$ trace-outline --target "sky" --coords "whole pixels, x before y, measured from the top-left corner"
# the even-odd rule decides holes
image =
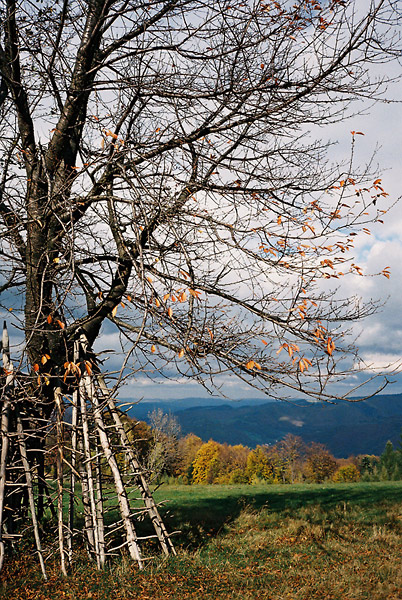
[[[364,136],[356,137],[357,144],[356,148],[357,162],[364,165],[375,152],[374,164],[385,191],[389,194],[389,204],[395,204],[384,218],[384,223],[371,228],[371,236],[362,235],[355,239],[355,261],[368,277],[353,276],[344,278],[340,283],[342,297],[358,295],[365,300],[378,300],[382,306],[376,314],[353,326],[361,356],[370,367],[378,372],[385,372],[392,383],[382,393],[402,393],[402,377],[400,365],[402,361],[402,201],[402,151],[402,96],[400,92],[402,82],[396,82],[388,89],[387,98],[392,101],[378,103],[361,115],[354,116],[321,132],[322,137],[339,141],[334,150],[337,159],[348,158],[350,147],[350,130],[363,132]],[[137,375],[121,393],[126,398],[134,397],[146,399],[177,399],[189,397],[207,397],[207,393],[200,385],[183,378],[154,382],[145,375]],[[224,394],[231,399],[243,399],[263,396],[233,376],[225,375],[220,380]],[[368,371],[356,374],[339,383],[334,389],[339,393],[344,393],[368,378]],[[390,267],[391,278],[370,275],[380,272],[385,267]],[[364,389],[371,393],[376,389],[380,381],[376,379]],[[391,75],[397,75],[400,68],[395,65],[392,69],[386,67]]]
[[[372,235],[357,237],[355,245],[355,261],[363,270],[367,277],[354,276],[346,277],[339,283],[342,297],[359,295],[365,300],[378,300],[382,305],[378,312],[364,321],[354,324],[353,328],[362,357],[370,367],[379,372],[386,372],[391,383],[382,393],[402,393],[402,378],[399,365],[402,360],[402,200],[398,201],[402,194],[402,150],[402,102],[398,103],[398,93],[402,82],[392,85],[387,94],[394,101],[375,104],[366,114],[352,117],[321,132],[322,137],[339,141],[334,151],[337,159],[347,158],[350,148],[350,130],[362,131],[365,135],[358,137],[356,150],[358,162],[363,165],[376,152],[374,164],[378,166],[375,170],[389,196],[389,204],[395,204],[384,218],[384,224],[377,224],[371,229]],[[120,392],[121,399],[178,399],[192,397],[207,397],[208,393],[198,384],[182,377],[170,379],[151,378],[145,374],[137,374]],[[224,395],[229,399],[263,398],[263,396],[232,375],[224,375],[219,379]],[[344,393],[368,378],[368,371],[350,376],[333,389],[338,393]],[[116,335],[110,332],[98,342],[99,347],[115,347]],[[390,267],[390,280],[381,275],[375,277],[370,275],[379,272],[385,267]],[[370,393],[377,389],[380,380],[375,380],[364,389]]]

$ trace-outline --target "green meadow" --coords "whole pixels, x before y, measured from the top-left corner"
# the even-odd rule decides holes
[[[117,600],[208,599],[331,600],[402,600],[402,482],[376,482],[371,483],[312,485],[224,485],[162,486],[155,494],[157,501],[165,501],[161,510],[170,531],[180,531],[174,537],[179,556],[165,559],[151,545],[143,550],[146,557],[153,555],[141,573],[124,555],[113,560],[104,571],[99,572],[89,563],[83,548],[72,571],[67,578],[60,575],[56,556],[48,560],[49,582],[43,583],[36,558],[28,541],[6,562],[0,590],[0,597],[16,600],[70,599]],[[147,525],[139,523],[139,534],[147,534]]]

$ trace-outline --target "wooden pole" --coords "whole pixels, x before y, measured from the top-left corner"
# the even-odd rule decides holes
[[[10,401],[5,397],[1,411],[1,440],[2,444],[1,448],[0,465],[0,571],[2,570],[3,562],[4,564],[5,549],[3,538],[3,515],[5,499],[5,493],[6,471],[9,440],[8,436],[9,412]]]
[[[6,486],[6,477],[7,463],[9,444],[9,417],[10,401],[8,394],[12,386],[14,378],[14,369],[10,357],[9,339],[6,322],[4,320],[1,344],[2,350],[2,359],[4,372],[6,376],[4,389],[2,393],[3,404],[1,410],[1,433],[0,431],[2,445],[0,459],[0,572],[4,563],[5,549],[3,538],[3,515],[5,502]]]
[[[115,457],[109,442],[104,421],[102,415],[102,410],[94,390],[90,375],[85,372],[81,380],[82,381],[87,395],[94,407],[93,416],[97,429],[101,446],[105,457],[111,470],[115,485],[119,507],[126,534],[127,542],[127,546],[131,557],[136,560],[140,569],[144,566],[137,540],[136,533],[131,518],[131,514],[129,502],[121,474]],[[85,336],[81,336],[81,341],[84,352],[86,355],[87,343]]]
[[[42,573],[45,580],[47,580],[47,576],[43,556],[36,512],[33,487],[32,477],[29,463],[27,455],[27,451],[25,441],[25,435],[19,412],[18,406],[15,407],[17,422],[17,427],[18,441],[22,463],[25,473],[25,477],[32,522],[33,526],[35,541]]]
[[[75,389],[72,396],[71,436],[71,457],[70,461],[71,465],[70,474],[70,487],[69,494],[68,515],[67,548],[67,555],[70,568],[71,568],[73,555],[73,537],[75,513],[75,489],[77,466],[77,449],[78,433],[77,429],[78,425],[79,397],[79,393],[78,389]],[[74,342],[74,362],[77,363],[79,359],[79,346],[78,342]]]
[[[60,386],[55,388],[54,397],[57,411],[56,416],[56,428],[57,450],[57,503],[58,525],[58,536],[61,570],[63,575],[67,576],[66,562],[65,557],[64,529],[63,514],[63,479],[64,445],[64,433],[63,418],[64,408]]]
[[[136,477],[138,487],[159,541],[163,552],[167,555],[171,554],[176,555],[176,551],[164,524],[157,507],[142,469],[136,457],[121,420],[114,401],[110,394],[102,376],[97,377],[103,395],[107,403],[108,408],[114,421],[116,429],[120,437],[122,445],[127,453],[130,462],[131,468]]]
[[[103,493],[101,463],[101,453],[99,452],[99,448],[97,445],[96,460],[96,513],[99,544],[99,552],[100,566],[103,568],[106,559],[105,550],[105,542],[104,519],[104,508]]]
[[[87,488],[89,503],[89,507],[91,519],[91,524],[93,535],[94,550],[96,557],[97,565],[99,569],[101,568],[100,559],[99,539],[97,525],[96,507],[94,485],[92,469],[92,460],[90,442],[88,418],[87,411],[85,393],[85,387],[82,377],[79,384],[79,391],[82,427],[83,437],[84,459],[88,489]]]

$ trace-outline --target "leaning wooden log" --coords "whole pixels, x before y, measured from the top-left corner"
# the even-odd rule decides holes
[[[67,529],[67,537],[66,541],[67,549],[67,555],[70,568],[71,568],[73,557],[73,538],[75,515],[75,493],[77,470],[77,443],[78,433],[77,429],[78,425],[78,405],[79,399],[78,394],[78,390],[73,391],[72,406],[71,429],[71,457],[70,461],[71,465],[70,474],[70,483],[68,508]]]
[[[101,453],[98,451],[98,446],[97,449],[95,462],[96,482],[96,515],[99,544],[99,560],[101,567],[103,567],[106,559],[105,548],[105,539],[104,516],[103,486],[102,483],[101,457]]]
[[[98,376],[97,380],[100,386],[103,397],[106,399],[107,405],[115,424],[116,430],[121,438],[121,444],[124,448],[128,456],[130,465],[132,470],[135,475],[136,482],[138,487],[159,541],[163,552],[167,555],[171,554],[176,555],[176,551],[159,512],[142,469],[136,457],[135,453],[129,440],[121,420],[119,413],[106,385],[102,376]]]
[[[6,397],[3,401],[1,413],[1,444],[2,442],[0,460],[0,572],[3,565],[5,553],[5,548],[3,538],[3,515],[5,500],[5,493],[6,489],[5,485],[6,481],[6,471],[9,440],[8,436],[9,412],[10,401]]]
[[[57,459],[56,463],[57,469],[57,504],[58,526],[58,538],[61,570],[63,575],[67,576],[65,549],[63,510],[63,475],[64,441],[64,430],[63,421],[64,409],[61,390],[61,386],[57,386],[54,393],[56,408],[56,430],[57,452]]]
[[[10,400],[8,395],[14,379],[14,371],[10,356],[9,339],[6,322],[4,321],[1,343],[3,370],[5,375],[4,387],[1,394],[2,405],[1,412],[1,422],[0,426],[1,432],[0,477],[0,572],[4,563],[5,549],[3,538],[3,516],[5,504],[6,484],[6,476],[9,442],[9,418]]]
[[[40,565],[44,579],[47,580],[47,576],[43,556],[35,505],[33,484],[31,471],[28,459],[25,438],[25,434],[21,420],[18,405],[15,408],[17,419],[17,427],[18,441],[22,464],[25,472],[25,476],[32,522],[37,553],[38,553]]]
[[[85,386],[81,378],[79,386],[80,409],[81,413],[84,455],[84,459],[86,474],[87,491],[89,503],[87,510],[89,509],[90,516],[90,520],[87,521],[87,527],[90,522],[90,528],[88,537],[93,539],[94,551],[98,568],[101,568],[98,530],[97,523],[96,507],[94,481],[92,467],[92,462],[90,441],[89,426],[87,411],[85,392]]]
[[[116,459],[112,450],[108,439],[100,405],[96,395],[89,374],[84,374],[82,378],[83,387],[94,408],[93,416],[97,429],[101,446],[103,450],[104,455],[111,470],[115,485],[120,512],[124,525],[127,541],[127,545],[129,553],[132,559],[136,560],[140,569],[143,569],[143,562],[138,544],[135,530],[131,518],[131,514],[130,507],[122,477]]]

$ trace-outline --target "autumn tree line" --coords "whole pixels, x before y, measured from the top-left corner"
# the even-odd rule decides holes
[[[145,469],[155,482],[194,484],[257,484],[261,483],[274,484],[340,482],[402,480],[402,438],[395,449],[389,440],[381,456],[367,455],[352,456],[345,459],[335,458],[324,444],[315,442],[305,443],[301,437],[288,434],[280,441],[274,444],[263,444],[251,449],[241,444],[232,445],[211,440],[205,441],[193,433],[182,436],[180,426],[175,416],[158,409],[149,414],[149,423],[137,420],[124,415],[124,423],[128,437]],[[56,472],[56,449],[52,450],[54,439],[51,430],[48,436],[47,470],[49,477]],[[124,471],[123,453],[119,459]]]

